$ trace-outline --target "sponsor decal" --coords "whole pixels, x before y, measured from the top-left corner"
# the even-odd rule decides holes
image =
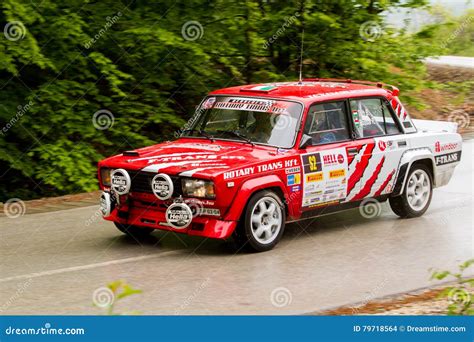
[[[383,140],[379,140],[378,142],[378,146],[380,150],[382,152],[386,150],[392,150],[395,148],[395,144],[394,141],[390,140],[385,141]]]
[[[341,202],[338,200],[333,200],[329,201],[325,201],[315,204],[310,205],[309,208],[315,208],[325,206],[338,204]]]
[[[243,160],[246,158],[242,156],[219,155],[211,154],[206,154],[186,155],[179,154],[171,156],[154,158],[155,159],[149,159],[148,163],[163,162],[170,162],[174,161],[178,162],[182,161],[193,162],[198,162],[202,160],[204,161],[229,160]]]
[[[345,175],[345,169],[336,169],[338,170],[334,170],[330,171],[329,176],[330,179],[338,178],[346,176]]]
[[[319,171],[323,170],[322,169],[321,157],[320,153],[314,153],[310,154],[302,155],[304,173],[311,173]]]
[[[385,150],[387,146],[386,142],[382,140],[381,139],[378,143],[379,148],[381,151],[385,151]]]
[[[323,162],[325,166],[341,164],[345,163],[344,162],[344,158],[343,154],[328,154],[323,156]]]
[[[273,162],[266,164],[259,165],[231,171],[225,172],[223,176],[224,180],[237,178],[250,175],[252,174],[265,172],[277,170],[283,168],[283,162],[281,161],[276,161],[278,162]]]
[[[452,163],[460,161],[461,155],[461,151],[457,151],[459,152],[456,152],[435,156],[435,159],[436,165],[443,165]]]
[[[283,162],[281,161],[276,161],[278,162],[274,162],[267,164],[259,165],[257,166],[257,170],[260,174],[260,172],[273,171],[279,169],[281,169],[283,166]]]
[[[291,192],[299,192],[301,189],[300,185],[296,185],[296,186],[291,187]]]
[[[165,214],[167,223],[172,227],[176,229],[183,229],[187,227],[192,222],[193,214],[191,209],[186,203],[175,202],[168,207]]]
[[[211,208],[203,208],[199,210],[199,214],[203,215],[212,216],[220,216],[220,211],[219,209]]]
[[[287,185],[291,186],[292,185],[296,185],[301,183],[301,178],[300,174],[289,174],[291,175],[287,175]]]
[[[236,178],[250,175],[255,173],[255,167],[248,167],[246,168],[241,169],[225,172],[224,175],[224,180]]]
[[[115,169],[111,174],[111,187],[116,193],[120,195],[124,195],[128,193],[130,190],[131,184],[131,180],[129,175],[127,171],[123,169]]]
[[[317,203],[331,201],[332,199],[345,197],[346,193],[346,175],[347,161],[345,148],[338,148],[330,150],[307,154],[301,156],[303,167],[304,178],[303,187],[304,191],[303,196],[303,206],[311,205]],[[331,195],[321,195],[324,193],[331,193]]]
[[[294,167],[285,169],[286,174],[299,173],[301,172],[301,168],[298,166],[299,167]]]
[[[318,182],[323,180],[323,173],[321,172],[316,173],[307,175],[306,176],[306,181],[309,182]]]
[[[174,189],[173,183],[170,177],[166,174],[159,174],[155,175],[151,182],[151,184],[152,190],[156,197],[161,200],[166,200],[170,198],[172,196]]]
[[[273,105],[275,101],[273,100],[254,99],[244,98],[236,98],[232,97],[225,100],[227,101],[217,102],[214,106],[214,108],[223,109],[229,109],[247,111],[268,112]]]
[[[212,108],[216,101],[216,97],[211,97],[209,98],[204,102],[203,107],[204,109],[208,109]]]
[[[449,143],[441,144],[438,140],[435,144],[435,152],[439,153],[440,152],[452,150],[454,150],[458,148],[458,143]]]

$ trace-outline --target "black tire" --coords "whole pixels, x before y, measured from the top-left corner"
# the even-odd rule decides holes
[[[390,197],[389,201],[392,211],[397,215],[402,218],[412,218],[421,216],[425,213],[429,206],[432,198],[433,190],[433,178],[432,174],[430,170],[426,165],[422,164],[414,164],[411,168],[409,173],[407,179],[403,192],[400,196]],[[409,202],[409,197],[408,190],[413,174],[421,172],[427,176],[429,191],[426,201],[419,209],[413,207]]]
[[[256,193],[251,197],[247,204],[235,233],[234,234],[234,240],[237,244],[238,249],[244,249],[253,252],[262,252],[270,250],[274,248],[280,240],[284,232],[286,217],[285,207],[280,198],[274,191],[265,190]],[[263,234],[266,238],[268,229],[270,236],[268,243],[263,242],[264,238],[258,238],[254,230],[259,230],[252,222],[252,214],[257,215],[257,210],[262,215],[262,219],[260,226],[266,228]],[[266,203],[264,205],[268,205],[267,209],[273,208],[271,204],[275,204],[275,211],[271,216],[266,212],[260,212],[260,207],[256,207],[262,202]],[[273,225],[268,224],[272,222],[280,222]]]
[[[154,230],[155,229],[144,227],[135,226],[131,225],[127,225],[115,222],[114,221],[115,226],[123,233],[129,236],[136,238],[143,238],[149,236]]]

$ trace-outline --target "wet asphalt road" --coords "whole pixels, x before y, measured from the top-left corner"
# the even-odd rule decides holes
[[[281,242],[274,251],[258,254],[234,254],[229,244],[157,231],[148,239],[139,243],[122,235],[112,224],[96,217],[96,207],[88,207],[45,213],[27,215],[14,219],[0,217],[0,314],[102,314],[102,309],[92,306],[92,295],[95,290],[114,280],[122,279],[144,292],[116,303],[116,312],[121,313],[137,310],[143,314],[300,314],[371,299],[377,297],[404,292],[435,284],[430,278],[429,268],[454,269],[460,262],[473,257],[473,140],[465,142],[462,161],[448,186],[435,190],[431,207],[423,217],[409,220],[398,219],[389,209],[388,203],[382,204],[382,214],[376,219],[365,219],[355,210],[289,225]]]

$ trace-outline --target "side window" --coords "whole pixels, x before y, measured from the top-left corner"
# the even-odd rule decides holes
[[[337,102],[317,104],[310,107],[305,125],[304,133],[312,137],[313,143],[314,145],[334,142],[347,140],[350,139],[345,111],[345,104],[343,101]]]
[[[372,99],[350,100],[351,112],[357,137],[362,138],[379,136],[389,134],[395,134],[400,133],[399,129],[391,114],[386,102],[379,98]]]

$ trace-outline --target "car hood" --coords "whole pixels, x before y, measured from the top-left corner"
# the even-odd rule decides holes
[[[137,155],[133,156],[129,156],[122,154],[103,160],[99,165],[104,167],[122,168],[130,170],[140,170],[150,172],[163,173],[174,175],[200,177],[208,178],[233,169],[240,168],[249,164],[253,164],[264,159],[271,159],[277,155],[275,148],[264,146],[254,146],[237,142],[222,141],[218,140],[212,142],[208,140],[194,139],[182,139],[176,141],[163,143],[135,150]]]

